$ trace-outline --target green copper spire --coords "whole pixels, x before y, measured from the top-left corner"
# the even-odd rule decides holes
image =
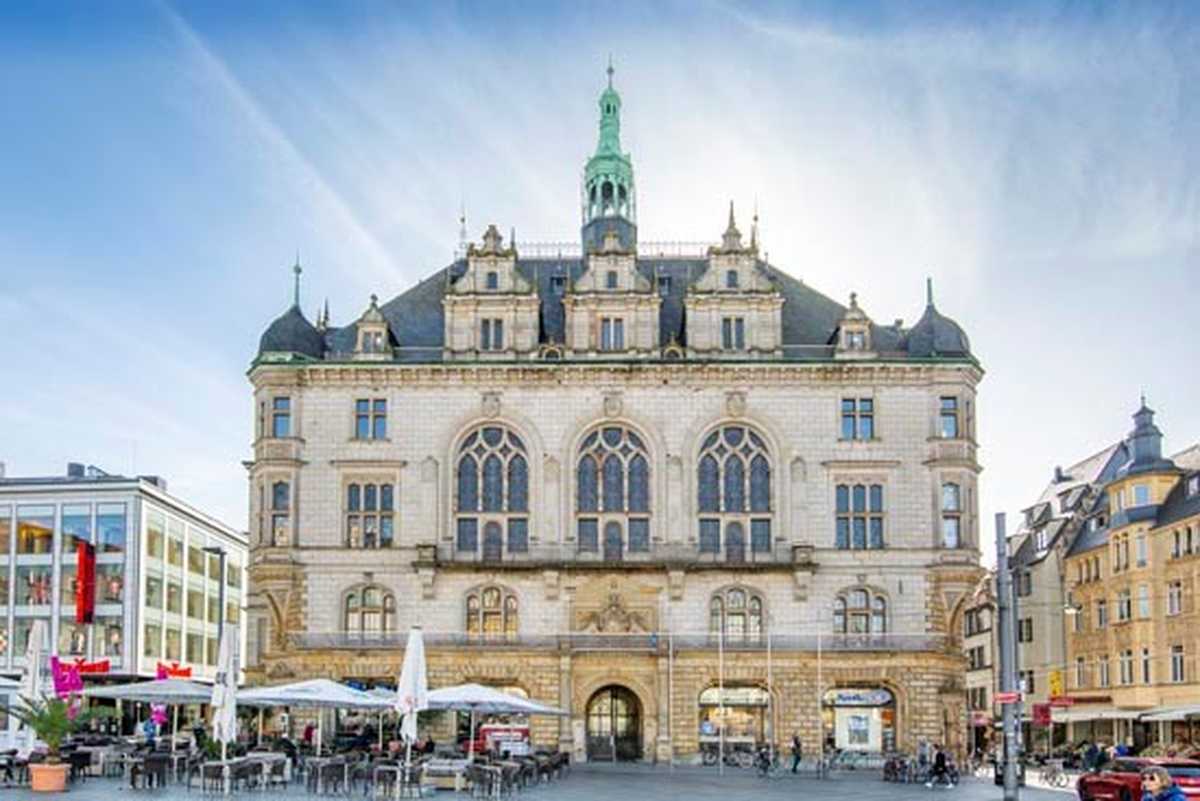
[[[632,225],[636,220],[636,209],[632,163],[629,154],[622,152],[620,142],[620,127],[621,97],[613,86],[614,71],[610,57],[607,69],[607,85],[599,97],[599,136],[596,151],[586,164],[584,176],[583,221],[585,228],[595,220],[618,218]]]

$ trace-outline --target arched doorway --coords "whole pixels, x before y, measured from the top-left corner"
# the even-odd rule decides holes
[[[628,688],[616,685],[608,685],[595,692],[587,703],[586,711],[587,757],[589,761],[629,761],[642,759],[641,719],[641,705],[636,695]]]

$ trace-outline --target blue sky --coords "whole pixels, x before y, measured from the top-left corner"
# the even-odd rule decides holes
[[[991,513],[1032,502],[1054,468],[1094,452],[1128,431],[1138,395],[1144,389],[1173,450],[1200,440],[1195,320],[1200,303],[1200,24],[1192,4],[1096,3],[643,4],[286,4],[123,2],[5,5],[0,14],[0,306],[9,343],[0,406],[0,454],[12,474],[58,473],[69,459],[168,477],[172,491],[242,527],[252,412],[245,372],[263,327],[289,303],[294,254],[304,262],[303,306],[310,315],[328,297],[336,325],[358,316],[372,291],[389,298],[447,262],[457,242],[459,204],[465,201],[472,237],[490,221],[526,240],[572,240],[578,233],[578,178],[595,138],[595,101],[611,51],[624,101],[623,141],[634,157],[643,240],[716,239],[730,198],[747,217],[757,201],[764,245],[774,263],[842,302],[853,289],[876,321],[920,316],[926,275],[933,275],[939,308],[964,325],[987,372],[979,403],[985,543],[991,541]]]

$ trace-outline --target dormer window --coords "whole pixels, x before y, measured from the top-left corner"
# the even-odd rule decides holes
[[[602,318],[601,323],[601,334],[600,351],[615,351],[624,350],[624,320],[620,318]]]
[[[728,351],[745,350],[745,322],[743,317],[725,317],[722,321],[722,349]]]
[[[495,271],[489,271],[486,275],[486,289],[491,290],[497,290],[499,282],[498,277],[498,273]]]
[[[502,319],[485,318],[481,320],[480,339],[480,351],[500,351],[504,349],[504,327]]]
[[[1191,496],[1200,495],[1200,475],[1189,477],[1187,484],[1187,490],[1186,494],[1190,497]]]
[[[864,350],[866,345],[865,333],[861,331],[852,331],[847,333],[846,342],[847,348],[853,350]]]
[[[606,289],[618,289],[618,272],[611,270],[606,273]]]
[[[672,282],[670,276],[661,276],[657,278],[657,284],[659,295],[664,297],[670,294]]]
[[[360,344],[360,351],[363,353],[378,353],[383,351],[383,336],[381,332],[374,332],[366,331],[362,333]]]
[[[727,270],[725,278],[725,285],[727,289],[737,289],[739,286],[739,275],[737,270]]]
[[[566,279],[565,276],[552,276],[550,280],[550,287],[554,296],[561,296],[565,294]]]

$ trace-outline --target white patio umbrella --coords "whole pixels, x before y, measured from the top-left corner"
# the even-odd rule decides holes
[[[428,697],[428,709],[462,710],[470,711],[470,742],[469,759],[473,759],[474,749],[476,714],[480,713],[487,714],[516,714],[566,716],[567,712],[537,703],[482,685],[469,683],[430,691]]]
[[[174,723],[174,732],[171,738],[171,750],[175,751],[175,736],[178,731],[178,708],[185,705],[210,703],[213,693],[210,687],[184,679],[168,678],[150,681],[97,687],[85,690],[84,696],[171,706]]]
[[[237,684],[240,659],[237,626],[229,625],[224,627],[219,648],[217,669],[211,693],[211,701],[213,716],[214,739],[221,743],[222,761],[225,761],[228,743],[236,741],[238,728],[236,711],[237,705]]]
[[[238,703],[247,706],[282,706],[317,709],[347,709],[374,710],[390,708],[393,704],[387,700],[373,697],[369,694],[328,679],[313,679],[289,684],[254,688],[238,694]],[[317,749],[320,753],[323,728],[322,716],[318,715]]]
[[[407,642],[395,700],[395,710],[403,716],[402,732],[407,742],[406,753],[406,772],[411,764],[411,754],[412,744],[417,735],[417,723],[419,711],[428,709],[428,689],[423,638],[420,627],[414,626],[410,630]]]
[[[45,690],[43,671],[48,651],[47,644],[48,631],[46,621],[38,619],[31,624],[25,654],[26,667],[22,679],[22,695],[30,700],[41,698]],[[31,727],[27,726],[28,748],[32,749],[35,745],[36,735]]]

